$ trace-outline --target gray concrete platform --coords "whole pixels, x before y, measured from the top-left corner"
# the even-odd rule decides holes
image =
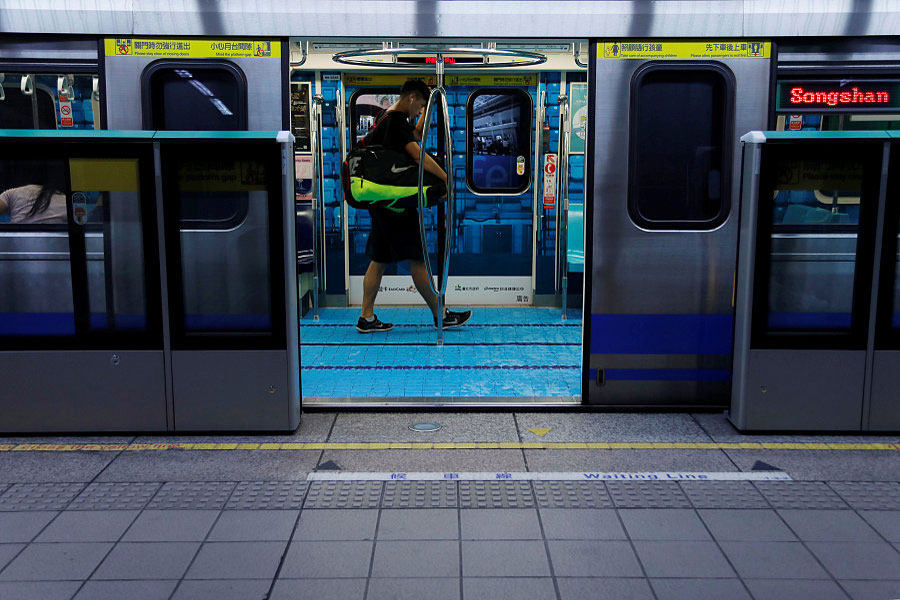
[[[268,599],[451,600],[526,598],[540,600],[765,600],[791,599],[891,600],[900,597],[900,449],[898,436],[741,436],[722,415],[561,413],[381,413],[305,413],[300,430],[286,435],[179,435],[124,437],[0,437],[0,599],[71,599],[260,600]],[[647,473],[757,477],[779,468],[784,481],[647,478]],[[11,449],[20,444],[82,444],[124,444],[103,450]],[[440,478],[463,473],[523,474],[531,479]],[[409,423],[438,422],[442,430],[432,434],[409,431]],[[138,444],[221,444],[149,451]],[[437,480],[391,479],[416,473],[436,474]],[[608,479],[561,478],[603,472]],[[857,449],[828,446],[835,443],[864,444]]]

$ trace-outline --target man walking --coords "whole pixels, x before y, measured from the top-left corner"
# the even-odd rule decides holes
[[[438,297],[433,293],[429,284],[419,227],[418,209],[412,208],[397,212],[381,207],[369,208],[372,224],[372,229],[367,242],[366,253],[371,260],[364,279],[362,311],[356,329],[362,333],[390,331],[394,324],[381,322],[374,313],[374,303],[386,268],[389,264],[408,259],[411,276],[416,288],[432,312],[434,323],[438,323]],[[441,179],[444,185],[448,185],[447,173],[420,147],[424,125],[424,110],[431,91],[423,81],[410,79],[402,86],[399,99],[386,111],[366,138],[366,145],[379,145],[408,154],[417,164],[424,159],[424,170]],[[444,329],[462,326],[471,316],[471,311],[455,312],[446,309],[440,318]]]

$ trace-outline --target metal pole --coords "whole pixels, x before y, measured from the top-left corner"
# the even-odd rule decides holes
[[[561,300],[561,317],[563,321],[567,320],[568,252],[567,243],[568,231],[568,172],[569,148],[568,139],[569,135],[568,98],[563,93],[560,97],[560,113],[559,168],[557,175],[559,188],[558,196],[558,235],[557,239],[560,274]]]
[[[320,283],[319,279],[320,267],[319,223],[320,203],[324,195],[324,184],[321,159],[321,143],[322,129],[321,125],[322,105],[324,99],[322,95],[316,94],[313,98],[313,116],[315,127],[311,133],[314,164],[313,174],[315,191],[312,204],[313,212],[313,231],[312,229],[314,266],[313,275],[313,320],[319,321],[319,293]]]

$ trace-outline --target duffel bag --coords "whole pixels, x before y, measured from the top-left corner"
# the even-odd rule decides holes
[[[418,165],[407,153],[380,146],[366,146],[360,145],[349,152],[342,166],[342,177],[344,197],[348,204],[354,208],[363,209],[382,207],[397,212],[418,207]],[[438,177],[425,171],[423,185],[427,206],[434,206],[446,193],[446,186]]]

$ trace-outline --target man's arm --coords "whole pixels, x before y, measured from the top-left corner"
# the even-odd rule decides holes
[[[416,140],[417,141],[421,142],[423,133],[425,120],[424,117],[425,112],[424,108],[419,115],[415,126],[413,130],[413,135]]]
[[[444,171],[429,154],[425,153],[424,154],[425,165],[424,170],[438,177],[447,185],[447,175]],[[422,154],[419,144],[415,142],[408,142],[405,147],[408,154],[418,163]]]
[[[6,192],[3,192],[0,196],[0,214],[6,214],[9,210],[9,206],[6,197]]]

